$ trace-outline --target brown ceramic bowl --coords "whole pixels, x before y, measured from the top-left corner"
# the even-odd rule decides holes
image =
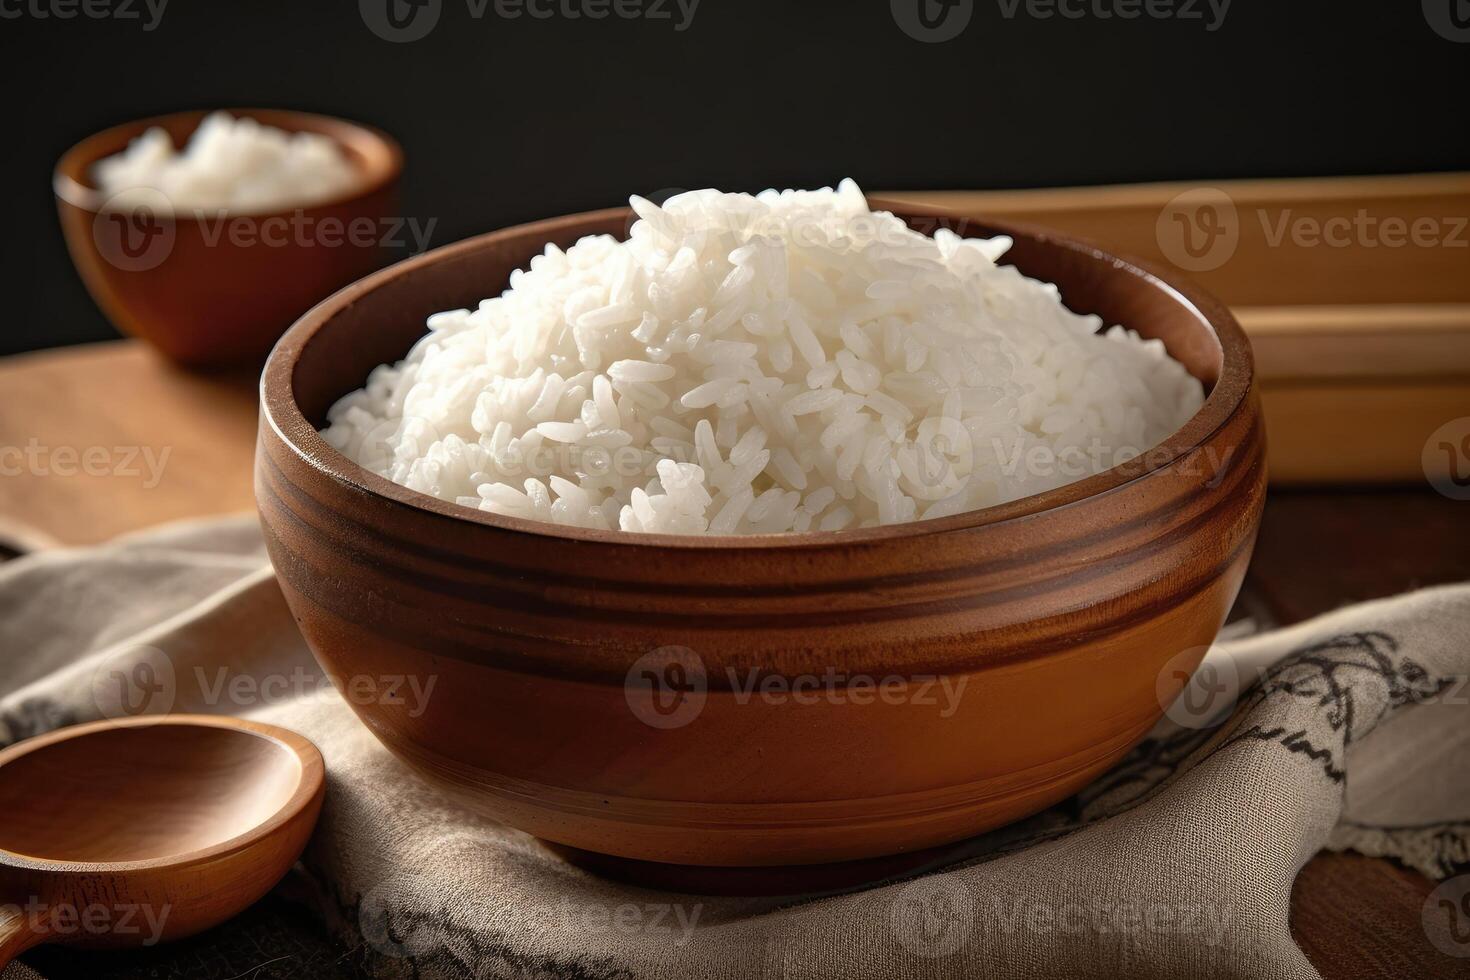
[[[316,132],[337,141],[357,168],[361,179],[353,190],[335,199],[276,212],[197,216],[190,212],[174,216],[148,209],[126,211],[110,205],[91,180],[95,163],[120,151],[150,127],[162,127],[180,148],[208,113],[198,110],[124,123],[90,137],[70,149],[57,164],[53,182],[66,244],[91,295],[119,330],[144,339],[178,363],[194,366],[260,363],[284,330],[314,303],[383,265],[382,221],[396,214],[396,189],[403,158],[395,141],[375,129],[333,118],[284,110],[226,109],[290,132]]]
[[[340,681],[413,675],[430,698],[350,699],[363,721],[393,752],[485,813],[543,839],[598,853],[677,864],[733,867],[814,864],[909,852],[961,839],[1059,802],[1111,766],[1150,729],[1227,616],[1251,552],[1265,495],[1263,434],[1248,342],[1227,309],[1195,288],[1085,243],[1037,229],[894,209],[916,227],[1013,236],[1009,260],[1027,274],[1056,282],[1069,305],[1158,338],[1211,389],[1202,410],[1153,455],[1062,488],[983,511],[878,529],[749,537],[689,537],[590,531],[494,516],[421,495],[360,469],[318,437],[327,408],[379,363],[401,358],[433,311],[473,306],[551,241],[565,247],[587,233],[623,234],[629,215],[621,209],[565,217],[488,234],[400,263],[340,292],[296,323],[273,352],[264,374],[255,484],[262,523],[283,591],[319,661]]]

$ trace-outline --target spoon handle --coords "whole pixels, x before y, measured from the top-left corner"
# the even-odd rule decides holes
[[[0,904],[0,972],[4,971],[11,961],[22,952],[42,942],[44,938],[42,933],[33,929],[28,921],[23,906]]]

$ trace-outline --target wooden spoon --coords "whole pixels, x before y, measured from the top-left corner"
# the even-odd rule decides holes
[[[269,725],[231,718],[181,715],[144,717],[74,726],[0,750],[0,970],[22,951],[47,941],[94,948],[146,946],[198,933],[241,912],[275,885],[299,857],[319,815],[325,787],[323,760],[316,747],[300,735]]]

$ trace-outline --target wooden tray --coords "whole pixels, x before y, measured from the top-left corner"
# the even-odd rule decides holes
[[[1470,173],[1379,177],[1205,182],[994,192],[888,192],[881,195],[1054,226],[1183,273],[1229,302],[1254,342],[1268,429],[1271,477],[1275,484],[1422,481],[1424,443],[1442,423],[1470,415]],[[1193,234],[1194,255],[1184,245],[1185,228]]]

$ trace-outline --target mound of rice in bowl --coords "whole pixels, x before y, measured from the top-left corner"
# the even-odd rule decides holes
[[[886,212],[872,212],[853,181],[835,189],[734,194],[705,190],[679,194],[659,206],[634,196],[630,238],[586,237],[564,252],[553,245],[511,276],[507,290],[476,308],[438,313],[404,361],[375,369],[364,386],[331,408],[323,438],[361,465],[411,489],[493,513],[583,527],[648,532],[738,534],[841,530],[944,516],[1020,498],[1109,468],[1158,444],[1199,410],[1203,387],[1155,341],[1064,308],[1056,288],[999,265],[1010,239],[964,239],[944,229],[925,237]]]
[[[220,110],[205,116],[182,150],[176,150],[166,130],[152,126],[121,152],[98,161],[93,171],[101,192],[123,205],[133,200],[184,214],[227,212],[261,213],[316,204],[348,192],[361,180],[344,150],[329,137],[313,132],[288,132],[247,117],[234,117]]]

